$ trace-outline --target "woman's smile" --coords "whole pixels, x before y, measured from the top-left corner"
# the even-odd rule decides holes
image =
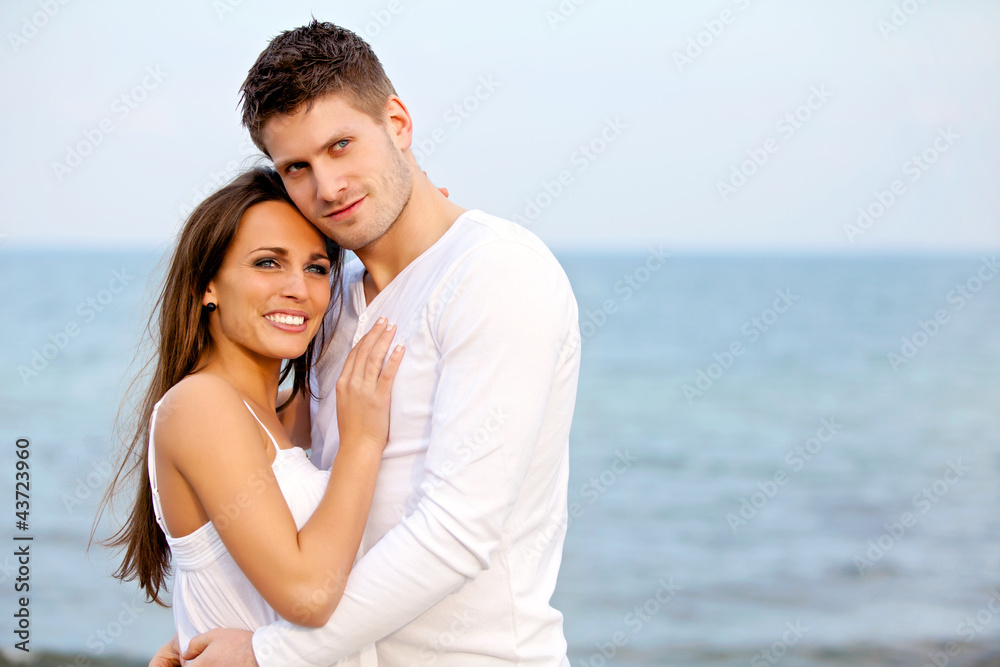
[[[265,313],[264,318],[277,329],[293,333],[301,333],[307,331],[306,322],[310,319],[304,312],[298,311],[280,310]]]

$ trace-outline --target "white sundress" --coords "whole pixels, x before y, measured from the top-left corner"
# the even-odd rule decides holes
[[[165,536],[171,551],[174,568],[174,582],[172,598],[173,615],[182,653],[195,635],[218,627],[251,630],[273,623],[280,618],[257,591],[232,558],[211,520],[190,534],[177,538],[171,537],[165,526],[156,480],[153,428],[160,403],[158,401],[152,412],[148,453],[148,466],[155,518]],[[267,434],[276,450],[272,469],[298,529],[302,528],[320,502],[329,480],[329,472],[317,469],[300,447],[282,449],[248,404],[244,401],[251,413]],[[335,664],[341,667],[378,667],[374,645],[370,645],[362,651]]]

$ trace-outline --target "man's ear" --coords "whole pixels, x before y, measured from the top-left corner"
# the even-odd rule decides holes
[[[395,144],[401,151],[410,148],[412,141],[412,120],[407,108],[397,96],[391,95],[387,100],[385,106],[387,129]]]

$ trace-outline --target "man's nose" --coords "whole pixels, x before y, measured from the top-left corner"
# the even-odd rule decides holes
[[[324,201],[336,201],[343,193],[347,188],[347,181],[343,174],[342,170],[329,163],[322,163],[314,166],[314,175],[316,182],[317,194],[318,198]]]

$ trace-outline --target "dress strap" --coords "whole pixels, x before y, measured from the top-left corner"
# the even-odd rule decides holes
[[[165,536],[171,537],[166,527],[159,495],[156,474],[155,449],[153,434],[157,412],[162,399],[154,405],[150,420],[150,430],[147,453],[147,466],[154,510],[154,516]],[[249,404],[244,400],[243,402],[260,426],[264,429],[275,448],[276,452],[282,451],[272,434],[257,416]]]
[[[153,433],[157,411],[161,401],[157,401],[153,408],[150,419],[150,431],[148,440],[147,457],[147,467],[150,485],[154,511],[154,518],[166,537],[170,537],[163,519],[163,513],[157,486],[155,454],[155,449]]]
[[[244,399],[244,403],[253,416],[260,426],[264,429],[275,448],[276,451],[280,451],[280,448],[276,440],[267,428],[263,423],[257,416],[249,404]]]

